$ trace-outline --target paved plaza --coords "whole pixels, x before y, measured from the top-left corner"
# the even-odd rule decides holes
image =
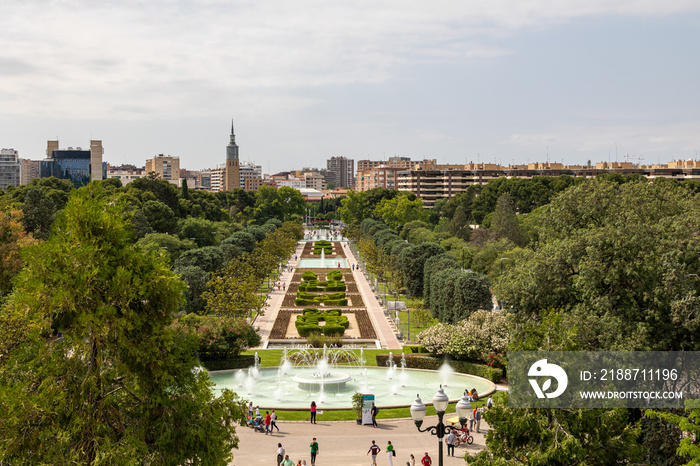
[[[404,466],[410,453],[415,456],[417,466],[425,451],[429,453],[433,460],[433,464],[437,466],[438,450],[438,442],[437,437],[428,433],[419,433],[411,419],[379,420],[377,429],[367,425],[357,425],[354,421],[346,422],[323,422],[323,415],[319,413],[316,425],[306,422],[286,422],[282,419],[278,421],[280,432],[269,435],[258,433],[247,427],[240,427],[236,429],[240,440],[239,448],[234,451],[234,460],[229,464],[237,466],[275,465],[277,444],[281,443],[294,462],[303,459],[310,466],[310,451],[309,446],[313,437],[317,438],[319,449],[316,465],[350,466],[371,464],[371,457],[366,455],[373,439],[382,450],[377,459],[378,466],[388,465],[385,449],[387,441],[391,441],[398,455],[394,459],[394,466]],[[455,447],[455,457],[447,457],[446,445],[443,452],[445,465],[464,465],[463,456],[468,453],[473,454],[484,448],[484,433],[488,431],[488,427],[482,420],[481,434],[474,433],[474,444]],[[426,416],[423,427],[437,424],[437,416]]]

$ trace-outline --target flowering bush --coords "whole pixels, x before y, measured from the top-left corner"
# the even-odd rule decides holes
[[[508,316],[505,310],[491,311],[479,310],[470,315],[471,316],[455,325],[439,324],[420,333],[416,340],[430,351],[436,354],[450,354],[456,359],[481,360],[495,367],[501,367],[503,359],[510,336]]]
[[[208,316],[198,316],[193,313],[182,317],[172,325],[177,329],[185,328],[196,335],[199,342],[199,356],[201,360],[221,360],[235,358],[242,351],[250,347],[259,345],[261,339],[255,329],[243,318]]]

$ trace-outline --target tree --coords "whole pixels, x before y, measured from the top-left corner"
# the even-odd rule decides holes
[[[244,231],[240,231],[234,233],[222,242],[225,244],[231,244],[236,246],[243,252],[247,253],[251,253],[255,249],[256,245],[256,241],[252,234],[248,232]]]
[[[411,220],[413,221],[406,222],[400,232],[400,236],[405,240],[407,240],[411,231],[414,229],[421,228],[430,229],[430,225],[422,220]]]
[[[51,227],[55,219],[55,215],[57,210],[53,202],[41,188],[33,188],[27,191],[24,202],[23,213],[23,223],[26,232],[32,233],[35,238],[44,240],[49,238]]]
[[[582,347],[610,350],[695,350],[700,348],[700,282],[700,244],[697,240],[700,229],[700,204],[698,197],[677,185],[636,182],[620,184],[596,181],[576,185],[561,194],[542,210],[537,250],[527,249],[512,257],[505,272],[494,285],[498,296],[524,320],[535,318],[546,308],[562,309],[578,326]]]
[[[432,288],[431,278],[433,274],[435,274],[442,270],[451,269],[459,269],[459,265],[455,258],[445,253],[440,253],[442,254],[434,255],[426,260],[423,268],[424,272],[423,280],[424,286],[423,295],[424,305],[433,311],[433,304],[431,300]],[[437,317],[437,313],[433,312],[433,316]]]
[[[235,425],[242,419],[242,405],[230,391],[214,398],[207,372],[196,371],[195,340],[169,329],[185,288],[161,256],[132,247],[133,237],[124,205],[111,199],[100,199],[99,182],[75,192],[56,223],[50,239],[26,250],[26,267],[21,271],[6,308],[9,313],[21,312],[39,329],[31,332],[26,342],[15,348],[0,373],[0,457],[11,464],[226,464],[231,458],[231,449],[236,447]],[[50,328],[62,332],[62,338],[49,337]]]
[[[233,258],[223,270],[215,274],[208,284],[208,290],[202,294],[209,310],[219,316],[234,317],[249,317],[253,311],[260,310],[262,303],[261,297],[258,293],[260,281],[255,268],[250,262],[251,254]]]
[[[215,246],[219,244],[220,240],[220,236],[217,223],[201,218],[190,217],[183,220],[180,220],[178,228],[179,232],[178,235],[183,239],[189,239],[195,242],[198,247],[209,246]]]
[[[489,310],[493,308],[489,281],[487,277],[478,273],[467,271],[459,274],[454,282],[453,290],[454,302],[451,317],[451,321],[455,323],[468,317],[478,310]]]
[[[177,267],[180,268],[190,266],[196,266],[208,272],[217,272],[226,265],[224,253],[220,248],[211,246],[201,248],[188,250],[181,254],[177,262]]]
[[[199,267],[190,265],[190,266],[181,267],[176,269],[176,273],[180,274],[181,279],[187,286],[187,290],[185,295],[186,301],[184,307],[185,312],[189,313],[204,314],[206,310],[206,303],[202,296],[206,289],[211,277],[211,273],[204,270]]]
[[[143,213],[152,229],[156,232],[170,234],[175,232],[177,228],[177,217],[171,208],[162,202],[154,200],[149,200],[144,203],[142,209]]]
[[[25,232],[22,226],[22,211],[16,210],[10,210],[6,211],[0,211],[0,299],[10,291],[12,287],[11,279],[21,270],[22,264],[20,253],[21,249],[30,245],[36,241],[29,235]]]
[[[521,230],[516,214],[513,202],[509,194],[505,193],[498,198],[491,222],[490,229],[498,238],[504,238],[509,240],[515,244],[521,247],[525,245],[525,238]]]
[[[286,186],[278,188],[279,201],[282,207],[282,217],[276,217],[281,221],[289,220],[295,215],[300,216],[304,214],[305,201],[299,190]]]
[[[194,242],[188,239],[182,240],[175,236],[162,233],[151,233],[138,240],[136,244],[146,250],[157,252],[165,252],[170,258],[170,263],[175,264],[182,253],[195,248],[196,246]]]
[[[395,229],[399,229],[405,224],[412,221],[420,221],[427,222],[429,218],[429,213],[423,206],[423,201],[419,198],[410,201],[407,195],[398,195],[391,199],[383,199],[375,209],[375,215],[383,219],[386,224]]]
[[[399,256],[399,260],[403,274],[406,280],[407,292],[410,297],[422,297],[423,293],[423,288],[424,266],[426,260],[432,256],[445,252],[439,245],[432,243],[424,243],[419,245],[414,246],[404,249]]]

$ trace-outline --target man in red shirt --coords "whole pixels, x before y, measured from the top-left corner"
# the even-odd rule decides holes
[[[271,425],[271,417],[268,410],[267,412],[266,410],[265,423],[265,430],[266,436],[268,433],[272,434]]]
[[[422,458],[421,463],[424,466],[430,466],[432,465],[432,461],[428,453],[429,452],[425,452],[425,456]]]

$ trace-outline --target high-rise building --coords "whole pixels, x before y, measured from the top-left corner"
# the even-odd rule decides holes
[[[15,187],[19,186],[21,181],[20,170],[21,165],[19,161],[17,149],[0,149],[0,189],[4,190],[11,185]]]
[[[249,178],[262,179],[262,166],[249,161],[242,161],[239,165],[240,182],[239,186],[247,190],[246,185],[246,179]],[[252,186],[249,182],[247,186]]]
[[[29,184],[33,179],[41,177],[41,161],[39,160],[20,159],[20,176],[21,178],[20,183],[23,185]]]
[[[331,176],[326,180],[333,182],[336,187],[349,187],[354,185],[354,160],[343,157],[332,157],[327,160],[327,170]]]
[[[106,164],[102,162],[103,152],[102,142],[99,140],[90,140],[90,150],[84,150],[80,147],[61,150],[57,140],[53,141],[49,140],[47,143],[47,159],[41,161],[41,177],[49,177],[53,176],[58,178],[70,180],[77,187],[88,184],[90,181],[106,179]]]
[[[151,159],[146,159],[145,168],[146,174],[154,172],[162,179],[177,184],[180,177],[180,164],[179,157],[175,156],[166,156],[163,154],[159,154]]]
[[[241,187],[241,183],[239,161],[239,147],[235,141],[234,126],[232,121],[230,138],[230,142],[227,146],[226,151],[225,180],[223,189],[229,191]]]

